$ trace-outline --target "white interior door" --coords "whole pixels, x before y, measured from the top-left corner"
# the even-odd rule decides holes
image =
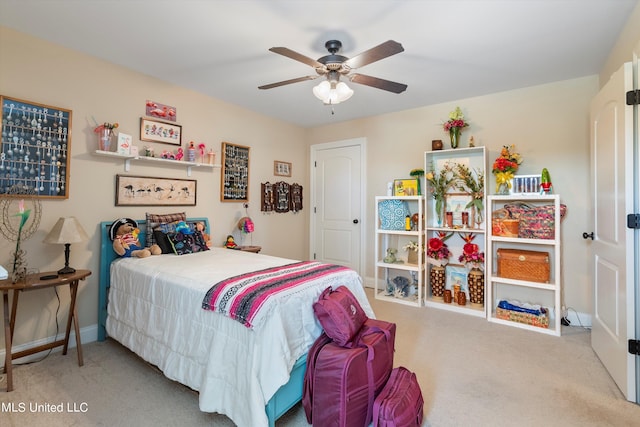
[[[313,145],[311,152],[311,185],[312,203],[310,227],[312,233],[310,240],[312,258],[325,262],[347,266],[362,274],[363,266],[363,241],[364,181],[365,138],[357,139],[325,144]]]
[[[629,334],[634,333],[634,315],[633,232],[626,228],[626,216],[630,211],[633,198],[633,126],[632,107],[627,107],[625,93],[633,88],[631,63],[627,63],[616,73],[591,102],[591,154],[593,217],[593,242],[590,248],[590,265],[593,269],[594,287],[594,311],[591,337],[594,350],[622,392],[628,400],[635,401],[635,357],[628,353]]]

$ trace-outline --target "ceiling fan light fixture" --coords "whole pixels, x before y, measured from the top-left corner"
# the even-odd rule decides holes
[[[343,82],[336,83],[325,80],[313,88],[313,94],[325,104],[335,105],[348,100],[353,94],[353,90],[351,89]]]

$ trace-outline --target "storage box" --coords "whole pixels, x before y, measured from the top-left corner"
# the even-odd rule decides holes
[[[550,277],[550,269],[549,252],[544,252],[501,248],[497,250],[497,274],[499,277],[545,283],[549,283]]]
[[[549,328],[549,310],[546,310],[546,312],[540,315],[536,315],[528,313],[521,312],[503,309],[497,306],[496,311],[496,317],[500,319],[512,321],[538,327],[545,328]]]

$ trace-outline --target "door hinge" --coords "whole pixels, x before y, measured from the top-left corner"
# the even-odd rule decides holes
[[[636,105],[640,104],[640,89],[635,89],[637,90],[628,91],[626,94],[626,104],[629,105]]]
[[[640,228],[640,214],[628,214],[627,219],[627,227],[631,229],[636,229]]]
[[[628,349],[630,354],[636,355],[640,355],[640,340],[631,340],[631,338],[628,342]]]

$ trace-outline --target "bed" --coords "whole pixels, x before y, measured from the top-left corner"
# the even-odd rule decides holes
[[[357,273],[349,269],[324,276],[285,297],[273,297],[276,302],[250,327],[225,315],[202,308],[204,297],[215,283],[251,270],[265,271],[295,264],[295,260],[221,248],[180,256],[171,254],[154,256],[142,259],[117,257],[112,248],[109,236],[110,221],[100,223],[101,241],[98,339],[113,338],[162,371],[166,377],[199,391],[199,410],[224,414],[240,427],[274,426],[277,419],[301,399],[307,350],[322,331],[310,306],[327,286],[345,285],[352,291],[370,317],[374,316]],[[145,220],[139,220],[140,241],[144,242]],[[188,222],[202,221],[209,231],[209,223],[207,218],[188,218]]]

